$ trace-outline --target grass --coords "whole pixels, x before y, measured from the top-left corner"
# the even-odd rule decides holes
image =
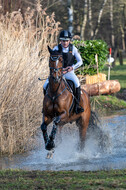
[[[83,189],[87,190],[94,189],[100,190],[117,189],[126,189],[126,170],[120,170],[100,171],[91,172],[73,171],[33,171],[13,170],[1,170],[0,173],[0,189],[3,190],[11,190],[11,189],[15,190],[17,189],[24,190],[31,189],[29,190],[40,189],[61,190],[70,189],[74,190],[79,189]]]
[[[103,96],[105,95],[102,95],[98,96],[90,97],[91,104],[92,110],[96,111],[98,114],[103,116],[115,112],[119,110],[126,109],[126,101],[118,99],[116,96],[109,95]]]

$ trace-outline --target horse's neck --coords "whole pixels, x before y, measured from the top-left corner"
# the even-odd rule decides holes
[[[49,89],[51,94],[55,94],[59,93],[59,92],[64,86],[63,80],[62,79],[59,83],[55,83],[53,80],[49,80]]]

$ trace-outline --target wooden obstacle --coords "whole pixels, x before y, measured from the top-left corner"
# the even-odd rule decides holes
[[[107,80],[105,81],[92,84],[82,84],[81,87],[83,89],[91,96],[95,96],[103,94],[105,95],[109,94],[113,94],[119,91],[120,91],[121,87],[119,81],[117,80]]]

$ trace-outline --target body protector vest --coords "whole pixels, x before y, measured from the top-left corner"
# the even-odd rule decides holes
[[[72,53],[72,51],[73,45],[71,44],[69,44],[69,52],[65,53],[62,51],[62,46],[60,43],[58,46],[59,51],[61,51],[63,56],[63,68],[66,68],[68,66],[72,66],[75,62],[75,57]]]

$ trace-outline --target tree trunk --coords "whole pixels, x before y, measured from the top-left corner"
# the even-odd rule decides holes
[[[93,31],[92,18],[92,8],[91,3],[92,5],[92,0],[89,0],[89,20],[90,32],[91,39],[93,36]]]
[[[81,33],[81,40],[84,40],[84,35],[87,21],[87,8],[88,4],[87,6],[87,0],[85,0],[84,7],[84,14],[82,26]]]
[[[69,23],[68,28],[69,32],[73,35],[73,0],[68,0],[68,6],[67,4],[68,10],[68,17]]]
[[[123,59],[122,50],[119,49],[119,53],[118,51],[119,55],[119,61],[120,65],[123,65]]]
[[[104,0],[101,8],[99,12],[99,14],[96,28],[94,34],[93,38],[94,40],[99,30],[101,20],[103,12],[103,10],[107,2],[107,0]]]
[[[110,15],[111,29],[111,41],[112,49],[114,49],[115,45],[115,39],[114,34],[114,30],[113,17],[113,0],[110,0]]]
[[[112,67],[115,67],[115,63],[117,58],[118,48],[116,46],[114,50],[114,56],[113,54],[114,60],[114,62],[112,62]]]
[[[124,5],[124,41],[126,42],[126,2]],[[126,52],[126,44],[125,45],[125,49],[124,49]]]

